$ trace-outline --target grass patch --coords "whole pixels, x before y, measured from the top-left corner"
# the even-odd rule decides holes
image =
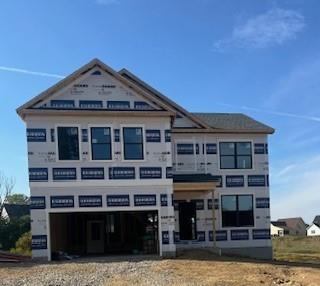
[[[296,262],[301,262],[320,263],[320,237],[303,237],[288,236],[284,237],[277,237],[273,238],[273,244],[274,258],[277,260],[282,260]]]

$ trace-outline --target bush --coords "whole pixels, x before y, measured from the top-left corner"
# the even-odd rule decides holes
[[[12,248],[10,251],[11,253],[18,254],[22,255],[31,256],[31,231],[24,233],[17,241],[15,244],[15,248]]]
[[[17,240],[21,237],[21,235],[29,231],[30,231],[30,217],[31,216],[27,215],[20,218],[14,218],[9,221],[10,220],[1,219],[0,222],[0,249],[6,250],[10,250],[10,249],[15,247],[15,244]]]

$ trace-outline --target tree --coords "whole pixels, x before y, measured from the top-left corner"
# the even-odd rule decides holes
[[[19,218],[15,218],[8,220],[4,219],[0,221],[0,249],[7,250],[8,250],[14,247],[16,242],[23,233],[30,231],[30,217],[31,216],[27,215]]]
[[[31,233],[30,231],[23,233],[17,241],[16,240],[15,247],[10,250],[11,253],[24,255],[29,256],[31,256]]]
[[[7,196],[5,200],[5,203],[14,204],[26,204],[28,201],[29,197],[23,194],[11,194]]]
[[[2,215],[4,207],[4,204],[8,196],[10,196],[14,187],[15,183],[15,179],[12,177],[6,177],[1,171],[0,173],[0,220],[2,219]]]

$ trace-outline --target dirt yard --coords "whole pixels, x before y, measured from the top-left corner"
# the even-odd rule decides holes
[[[21,264],[0,264],[0,285],[48,285],[52,286],[57,285],[165,285],[213,285],[217,286],[286,285],[302,286],[309,285],[320,286],[320,265],[312,264],[274,263],[268,263],[251,260],[243,260],[227,257],[218,257],[208,252],[202,251],[192,251],[179,255],[176,259],[164,260],[148,257],[132,258],[101,258],[79,259],[72,261],[41,264],[33,262],[25,262]]]

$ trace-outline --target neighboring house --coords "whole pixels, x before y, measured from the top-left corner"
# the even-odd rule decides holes
[[[271,221],[270,228],[271,236],[280,236],[280,237],[284,236],[286,228],[286,226],[285,222],[283,222]]]
[[[95,59],[16,110],[26,124],[27,130],[29,173],[31,198],[32,236],[33,257],[45,257],[50,260],[52,255],[59,251],[81,255],[100,254],[136,254],[151,253],[163,256],[174,256],[177,249],[197,247],[219,247],[223,252],[263,258],[272,258],[270,231],[268,145],[268,135],[274,133],[273,129],[243,114],[215,113],[190,113],[125,69],[117,72],[100,61]],[[201,89],[195,96],[200,100]]]
[[[30,213],[30,206],[27,204],[9,204],[5,203],[4,206],[2,213],[2,217],[8,219],[19,218],[23,216],[31,214]]]
[[[284,231],[284,235],[303,236],[307,235],[306,234],[306,225],[302,218],[300,217],[296,217],[298,218],[290,218],[278,219],[278,222],[283,223],[285,223]]]
[[[314,220],[313,219],[313,223],[307,228],[307,236],[320,236],[320,216],[316,216]]]

